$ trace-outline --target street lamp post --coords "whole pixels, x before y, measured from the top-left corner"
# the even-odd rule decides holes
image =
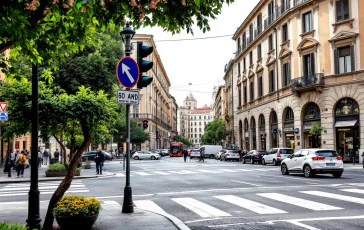
[[[28,199],[28,215],[27,224],[29,227],[29,229],[40,229],[40,224],[41,220],[40,215],[40,210],[39,199],[40,193],[38,187],[38,115],[39,111],[38,104],[38,91],[39,63],[32,65],[32,116],[31,139],[31,159],[30,165],[31,163],[31,181]]]
[[[130,185],[130,105],[126,103],[126,122],[127,126],[126,145],[126,183],[124,189],[124,197],[122,209],[122,213],[133,213],[134,211],[132,197],[132,189]],[[131,40],[135,33],[130,26],[128,22],[125,27],[121,32],[121,34],[124,35],[125,39],[125,54],[126,56],[130,56],[131,52]],[[129,90],[131,89],[127,89],[125,90]]]

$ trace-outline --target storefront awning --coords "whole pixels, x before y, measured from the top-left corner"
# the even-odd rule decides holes
[[[357,122],[357,120],[352,120],[350,121],[338,121],[335,123],[335,127],[348,127],[355,126],[355,125]]]

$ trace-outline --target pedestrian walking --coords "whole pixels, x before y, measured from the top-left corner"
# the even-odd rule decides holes
[[[43,165],[47,165],[48,164],[49,154],[46,148],[43,153]]]
[[[185,163],[188,155],[188,151],[185,149],[183,151],[184,161]]]
[[[41,167],[42,163],[42,153],[39,149],[38,151],[38,167]]]
[[[57,148],[56,151],[54,153],[55,163],[59,163],[59,156],[60,154]]]
[[[16,151],[12,152],[11,151],[10,157],[11,169],[9,170],[13,169],[14,172],[16,170],[15,166],[16,152]]]
[[[96,166],[96,174],[102,174],[102,168],[104,160],[104,154],[102,153],[100,148],[98,148],[96,154],[95,158]]]
[[[204,158],[205,150],[202,146],[200,149],[200,158],[199,162],[202,162],[200,161],[204,162]]]
[[[25,152],[23,151],[22,150],[20,155],[19,153],[16,160],[17,166],[17,177],[18,179],[20,174],[22,178],[24,175],[24,170],[26,159]]]
[[[119,158],[119,152],[116,148],[115,151],[116,158]]]

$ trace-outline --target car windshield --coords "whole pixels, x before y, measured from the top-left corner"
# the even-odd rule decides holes
[[[170,151],[172,154],[176,154],[180,152],[182,147],[180,146],[172,146],[170,147]]]
[[[283,154],[292,154],[295,152],[291,149],[280,149],[280,153]]]
[[[315,154],[318,156],[330,157],[334,157],[339,156],[336,152],[337,151],[317,151]]]
[[[257,154],[264,155],[266,154],[266,151],[256,151]]]

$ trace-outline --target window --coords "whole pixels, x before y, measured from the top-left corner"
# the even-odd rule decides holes
[[[273,35],[271,35],[273,34],[269,35],[268,40],[268,49],[270,52],[273,48]]]
[[[257,17],[257,35],[259,35],[262,31],[262,14],[259,14]]]
[[[246,32],[244,32],[242,36],[242,49],[245,49],[246,47]]]
[[[303,14],[303,33],[304,33],[312,31],[312,13],[310,12]]]
[[[193,138],[193,134],[191,134],[191,138]]]
[[[349,19],[350,15],[349,8],[349,0],[337,0],[336,3],[336,21],[338,22],[343,21]]]
[[[206,122],[204,122],[204,125],[206,125]]]
[[[282,26],[282,42],[284,42],[288,41],[289,37],[288,39],[288,25],[286,24]]]
[[[258,97],[262,97],[263,95],[263,77],[261,76],[259,77],[258,78]]]
[[[240,71],[240,61],[238,64],[238,74],[239,76],[241,72]]]
[[[195,122],[194,124],[196,127],[197,123],[197,122]]]
[[[241,104],[241,86],[239,86],[238,89],[238,105],[240,108]]]
[[[201,116],[199,116],[200,121],[201,120]]]
[[[243,91],[244,97],[244,104],[248,103],[247,102],[247,87],[248,86],[244,85],[244,93]]]
[[[282,87],[285,87],[289,85],[290,83],[291,78],[290,75],[290,62],[289,62],[282,64]]]
[[[195,132],[197,132],[197,128],[195,128]]]
[[[200,139],[202,136],[202,134],[199,134]]]
[[[246,69],[246,58],[243,58],[243,62],[244,72]]]
[[[260,43],[257,47],[257,57],[258,61],[262,59],[261,50],[261,45]]]
[[[250,66],[253,65],[253,57],[252,50],[249,54]]]
[[[195,134],[195,138],[197,138],[197,134]]]
[[[202,128],[199,128],[199,132],[202,132]],[[200,135],[201,135],[201,134],[200,133]]]
[[[193,126],[193,122],[191,122],[191,126]]]
[[[250,101],[253,101],[254,99],[254,81],[252,81],[254,80],[250,81]]]
[[[191,128],[191,132],[193,132],[193,128]]]
[[[237,47],[239,53],[241,49],[241,46],[240,48],[241,43],[240,38],[238,38],[237,43]]]
[[[268,6],[268,26],[272,24],[271,23],[273,22],[274,11],[274,8],[273,3],[274,5],[273,1],[269,3]]]
[[[269,92],[274,92],[275,90],[275,85],[274,74],[274,70],[271,70],[269,73]]]
[[[253,24],[252,22],[249,26],[249,43],[253,41]]]
[[[199,122],[200,127],[202,124],[202,122]]]
[[[335,63],[335,73],[338,74],[349,72],[351,72],[355,70],[354,51],[354,47],[352,46],[347,46],[345,47],[341,47],[335,50],[334,49]]]
[[[315,72],[315,64],[314,53],[309,53],[311,54],[304,55],[303,58],[303,75],[306,76],[313,75]]]

